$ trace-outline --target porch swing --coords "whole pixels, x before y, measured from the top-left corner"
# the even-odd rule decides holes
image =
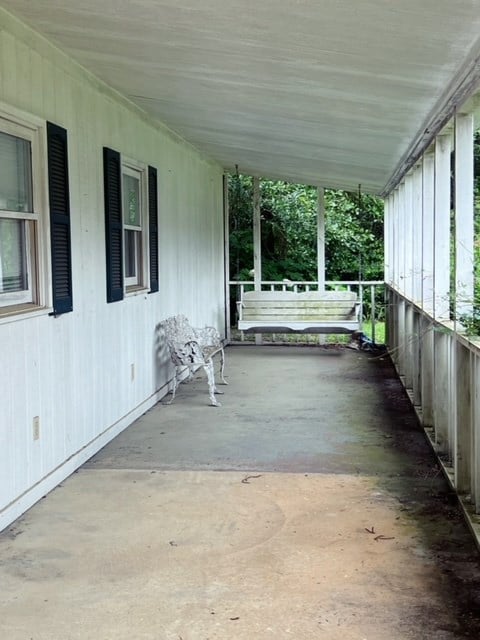
[[[315,334],[350,334],[361,330],[361,312],[362,304],[355,291],[309,291],[303,292],[283,291],[254,291],[242,292],[241,300],[237,301],[238,321],[238,329],[246,333],[292,333]],[[361,200],[361,193],[359,184],[359,207]]]

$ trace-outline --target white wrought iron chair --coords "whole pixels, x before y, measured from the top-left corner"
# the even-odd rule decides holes
[[[176,315],[168,318],[159,324],[164,334],[171,358],[175,366],[175,374],[173,380],[172,396],[167,404],[171,404],[174,400],[179,381],[179,376],[186,366],[189,370],[188,381],[192,378],[195,371],[202,367],[206,373],[208,385],[210,402],[211,406],[222,406],[215,398],[215,394],[223,393],[216,388],[214,371],[213,356],[220,354],[220,373],[223,384],[228,384],[224,377],[224,366],[225,360],[224,351],[219,332],[213,327],[195,328],[191,326],[185,315]]]

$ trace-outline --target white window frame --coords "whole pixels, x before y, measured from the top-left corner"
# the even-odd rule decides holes
[[[149,279],[148,266],[149,262],[148,225],[148,215],[147,168],[145,164],[136,161],[122,156],[121,166],[122,182],[122,226],[124,285],[126,294],[146,290],[149,286]],[[124,174],[134,177],[139,180],[139,200],[140,226],[131,226],[125,223],[124,199]],[[137,274],[133,277],[126,277],[126,265],[125,230],[132,230],[139,233],[139,237],[140,245],[137,249],[140,255],[136,255]]]
[[[0,218],[24,221],[26,230],[26,267],[28,283],[28,288],[24,290],[15,292],[0,292],[0,319],[19,313],[23,313],[47,307],[50,302],[46,295],[49,290],[49,260],[48,256],[49,244],[46,237],[48,226],[46,215],[48,208],[46,184],[46,125],[44,121],[7,106],[0,102],[0,132],[8,134],[26,140],[30,143],[31,158],[32,197],[33,212],[25,212],[0,210]]]

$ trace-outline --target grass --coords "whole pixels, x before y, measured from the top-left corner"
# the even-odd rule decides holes
[[[385,344],[385,322],[375,322],[375,342],[378,344]],[[363,321],[363,330],[364,334],[371,338],[372,338],[372,323],[369,321]]]

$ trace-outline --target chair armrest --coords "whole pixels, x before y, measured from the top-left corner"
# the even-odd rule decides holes
[[[202,349],[199,343],[192,340],[187,342],[173,342],[169,345],[172,361],[177,365],[181,365],[204,364],[205,360]]]
[[[360,301],[356,301],[355,304],[355,317],[358,322],[360,319],[360,315],[362,304]]]
[[[196,339],[202,348],[207,346],[218,347],[222,346],[220,335],[218,331],[215,327],[211,326],[207,326],[202,328],[192,328]]]
[[[243,315],[242,311],[245,306],[243,302],[244,301],[237,301],[236,303],[237,307],[238,319],[241,320],[242,320],[242,315]]]

